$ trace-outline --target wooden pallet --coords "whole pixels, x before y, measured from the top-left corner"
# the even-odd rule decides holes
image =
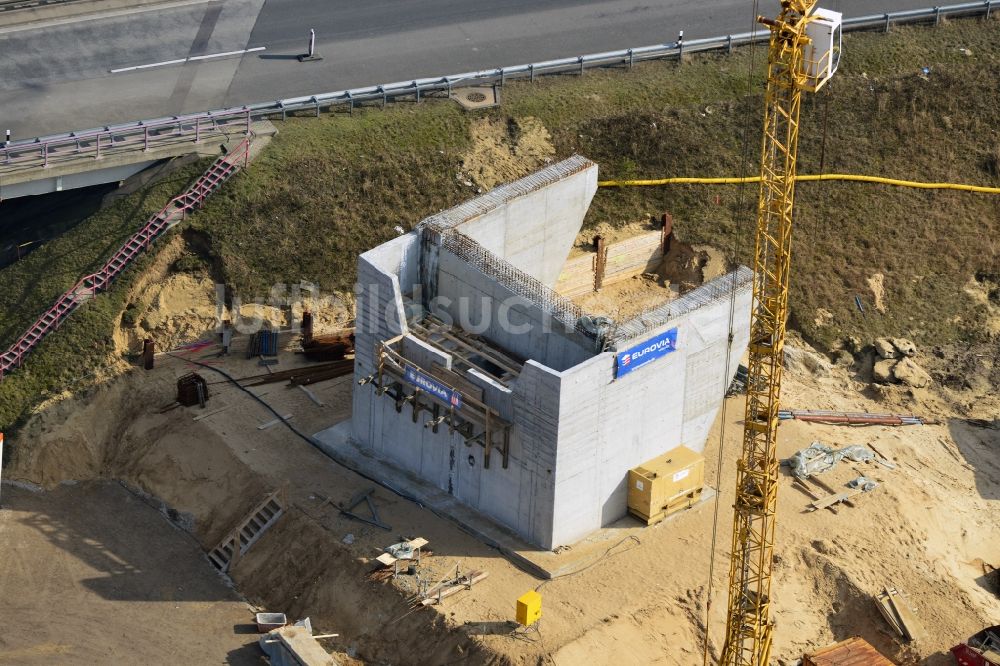
[[[284,511],[283,503],[279,498],[280,491],[276,490],[269,495],[246,516],[219,544],[208,553],[208,558],[220,572],[227,572],[239,557],[245,554],[254,543],[280,518]]]
[[[678,511],[692,507],[700,501],[703,491],[703,487],[698,489],[673,500],[669,503],[661,508],[661,510],[648,516],[641,512],[630,507],[629,512],[632,516],[643,522],[648,526],[653,525],[663,520]]]

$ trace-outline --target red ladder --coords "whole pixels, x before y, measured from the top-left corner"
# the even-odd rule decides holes
[[[13,369],[21,366],[25,358],[45,336],[54,330],[80,305],[93,297],[98,291],[103,290],[142,252],[147,249],[163,232],[187,217],[188,212],[195,210],[236,171],[247,166],[249,159],[251,137],[248,136],[231,151],[214,162],[208,170],[184,193],[174,198],[160,211],[151,217],[142,228],[133,234],[99,270],[82,278],[79,282],[58,298],[53,305],[30,326],[27,330],[7,351],[0,355],[0,380]]]

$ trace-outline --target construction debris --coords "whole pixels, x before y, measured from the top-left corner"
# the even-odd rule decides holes
[[[310,361],[333,361],[343,359],[349,354],[354,354],[354,327],[344,329],[328,334],[307,337],[303,334],[303,353]]]
[[[223,405],[223,406],[208,412],[197,414],[192,420],[197,422],[214,415],[219,413],[229,408],[230,405]]]
[[[804,480],[793,476],[793,486],[805,494],[811,499],[815,501],[821,500],[822,496],[818,494],[812,489],[808,485]],[[829,504],[824,507],[836,515],[837,511],[833,504]],[[816,510],[815,506],[811,505],[811,509],[807,507],[806,511]]]
[[[813,475],[824,472],[832,468],[843,458],[847,458],[855,462],[867,462],[875,459],[875,454],[869,449],[862,445],[852,445],[836,450],[816,440],[807,448],[799,451],[783,462],[790,470],[793,475],[800,478],[807,478]]]
[[[259,639],[259,645],[269,659],[271,664],[293,664],[305,666],[331,666],[339,662],[318,643],[317,639],[337,636],[337,634],[312,635],[311,627],[298,624],[294,626],[284,626],[276,629],[266,634]]]
[[[325,406],[325,403],[320,400],[315,394],[303,385],[299,384],[298,386],[310,399],[313,403],[320,407]]]
[[[852,488],[859,489],[863,492],[869,492],[875,489],[878,484],[877,482],[864,476],[860,476],[848,483],[848,486]]]
[[[391,531],[392,527],[382,522],[371,496],[374,492],[375,488],[371,487],[356,494],[345,504],[339,505],[341,513],[355,519],[383,529],[387,531]],[[353,513],[357,506],[363,502],[366,502],[371,514],[369,518]],[[331,501],[327,498],[326,502]]]
[[[906,593],[893,586],[887,586],[875,598],[878,608],[889,625],[902,637],[908,640],[920,640],[926,638],[926,634],[916,615],[916,611],[913,607]]]
[[[887,425],[892,426],[915,425],[925,425],[937,423],[937,421],[916,415],[844,412],[817,410],[780,410],[777,417],[782,420],[793,419],[803,421],[830,424],[859,425]]]
[[[257,426],[257,430],[264,430],[274,426],[283,421],[287,421],[294,417],[292,414],[282,416],[280,419],[274,419],[262,424]]]
[[[385,548],[383,553],[374,559],[386,567],[393,566],[393,579],[399,574],[400,561],[405,561],[408,566],[408,573],[414,573],[421,561],[421,549],[428,544],[427,540],[421,537],[393,544]]]
[[[180,377],[177,381],[177,402],[184,406],[192,406],[196,404],[204,407],[209,395],[206,380],[196,373],[191,373]]]
[[[476,570],[463,574],[459,571],[459,567],[455,566],[455,574],[426,589],[423,593],[423,598],[418,604],[425,606],[440,604],[443,599],[467,589],[471,589],[472,586],[488,577],[489,573],[481,570]]]
[[[974,635],[966,642],[952,647],[950,651],[956,659],[957,663],[963,666],[1000,666],[1000,626],[994,626],[983,630]]]
[[[240,381],[248,381],[245,385],[250,387],[285,381],[289,382],[291,386],[306,385],[329,379],[348,375],[353,373],[354,359],[344,359],[336,361],[247,377]]]
[[[840,502],[846,502],[855,496],[865,492],[859,488],[853,489],[838,493],[834,493],[814,501],[807,510],[815,510],[829,507]]]

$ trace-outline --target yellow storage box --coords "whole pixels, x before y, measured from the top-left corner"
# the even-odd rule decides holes
[[[656,523],[677,510],[691,506],[699,499],[704,485],[704,457],[684,446],[679,446],[629,471],[628,476],[628,507],[630,513],[648,525]]]
[[[541,595],[535,591],[529,591],[517,599],[516,610],[516,618],[517,623],[525,627],[530,626],[539,620],[541,615]]]

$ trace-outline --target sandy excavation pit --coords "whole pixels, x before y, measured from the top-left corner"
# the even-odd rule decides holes
[[[181,360],[161,356],[153,372],[130,370],[91,394],[48,405],[25,430],[31,450],[18,448],[8,476],[52,487],[65,480],[121,479],[169,507],[168,516],[206,550],[268,491],[284,487],[292,504],[288,512],[243,558],[231,575],[238,592],[260,609],[310,617],[316,630],[341,634],[324,644],[344,663],[401,663],[532,663],[548,654],[556,664],[654,662],[687,666],[699,659],[704,632],[712,506],[708,502],[658,526],[635,531],[638,541],[579,546],[588,571],[544,584],[544,642],[510,638],[514,598],[542,583],[447,521],[380,487],[372,495],[390,532],[345,517],[321,498],[343,501],[372,483],[342,468],[283,426],[256,429],[273,415],[211,370],[202,369],[212,393],[205,412],[225,408],[195,422],[199,407],[157,411],[171,401],[176,377],[194,368]],[[781,479],[775,597],[777,624],[775,655],[784,659],[857,633],[899,663],[947,664],[946,648],[990,623],[1000,609],[998,599],[980,583],[976,562],[995,560],[1000,538],[992,509],[1000,494],[1000,465],[991,453],[1000,443],[997,431],[974,428],[956,416],[934,426],[858,429],[789,422],[781,426],[782,457],[817,440],[836,446],[868,441],[896,463],[896,470],[845,463],[822,477],[836,487],[863,473],[881,485],[837,512],[802,512],[809,499]],[[374,555],[401,536],[422,536],[430,541],[424,576],[437,580],[453,568],[488,570],[489,578],[437,607],[414,609],[406,601],[416,588],[415,578],[403,575],[394,582],[371,578]],[[887,411],[887,404],[864,398],[858,374],[804,350],[792,354],[785,388],[787,404],[818,409]],[[326,406],[318,407],[303,391],[278,383],[251,389],[307,434],[349,417],[351,380],[343,377],[309,387]],[[897,584],[908,592],[929,635],[909,646],[892,636],[870,599],[885,584]],[[46,653],[50,663],[76,663],[69,656],[100,650],[105,640],[97,633],[73,632],[74,652],[43,652],[64,641],[54,633],[18,643],[18,654]],[[722,504],[714,595],[724,599],[733,466],[727,464],[720,479],[709,476]],[[948,403],[930,390],[894,394],[897,408],[947,415]],[[206,652],[247,644],[228,620],[198,639]],[[726,418],[725,455],[730,461],[741,440],[742,399],[731,398]],[[236,352],[217,365],[237,377],[260,374],[262,369]],[[28,567],[8,567],[4,573],[4,590],[31,584]],[[716,654],[725,605],[718,601],[708,621]],[[33,617],[15,614],[10,622],[11,636],[31,636]],[[150,561],[131,563],[165,586],[169,574]],[[717,422],[706,453],[708,469],[714,470],[720,448]],[[227,612],[247,619],[250,611],[236,602],[231,610],[206,610],[213,618]],[[42,556],[50,547],[26,540],[24,557]],[[146,528],[162,534],[178,534],[166,521],[151,521]],[[70,582],[52,578],[45,593],[59,596]],[[284,350],[279,369],[302,363],[301,357]],[[54,603],[51,622],[67,621]],[[216,575],[205,560],[201,567],[208,580]],[[189,357],[211,355],[211,346]]]
[[[579,233],[555,288],[557,292],[570,298],[588,314],[609,318],[621,323],[664,304],[725,273],[732,268],[722,252],[710,246],[685,243],[676,236],[671,219],[669,237],[664,228],[665,218],[617,226],[604,225]],[[603,255],[603,263],[597,259]]]
[[[701,420],[709,499],[650,528],[629,517],[608,521],[547,551],[526,536],[514,558],[455,523],[458,512],[414,501],[407,488],[353,472],[354,460],[322,453],[314,436],[365,412],[351,393],[367,384],[364,367],[302,387],[266,379],[273,373],[301,373],[313,365],[298,351],[299,332],[283,330],[272,365],[244,357],[250,337],[238,326],[229,356],[220,355],[210,277],[171,271],[183,247],[169,247],[131,294],[136,316],[123,318],[113,340],[124,358],[148,334],[163,348],[201,340],[204,344],[160,354],[149,372],[122,361],[94,388],[48,400],[9,444],[12,461],[4,477],[56,490],[37,496],[15,489],[20,515],[0,527],[21,536],[17,561],[0,570],[2,589],[43,588],[49,631],[37,632],[38,615],[15,614],[7,623],[13,653],[59,664],[129,648],[81,627],[80,609],[96,603],[109,619],[104,631],[127,637],[148,609],[163,630],[150,638],[154,647],[198,621],[191,645],[201,654],[261,658],[253,638],[243,633],[254,611],[285,613],[291,620],[309,617],[316,634],[338,633],[321,644],[338,663],[503,664],[657,663],[678,666],[700,663],[703,647],[717,660],[724,621],[735,469],[742,438],[743,396],[729,397],[723,417]],[[994,509],[1000,494],[999,432],[993,426],[999,402],[987,380],[968,382],[969,389],[903,384],[902,360],[878,359],[869,345],[823,357],[792,333],[786,346],[782,405],[796,409],[923,413],[936,419],[936,425],[856,428],[788,421],[780,425],[779,456],[785,458],[817,441],[836,448],[866,443],[888,459],[889,466],[843,461],[821,477],[831,493],[862,474],[877,483],[874,489],[830,510],[808,511],[811,498],[783,471],[780,482],[773,604],[777,624],[773,654],[787,663],[837,640],[860,635],[898,664],[946,665],[949,647],[995,622],[1000,601],[983,577],[984,563],[996,563],[1000,537]],[[575,299],[582,311],[622,322],[705,285],[729,269],[719,251],[666,238],[654,225],[607,232],[603,288],[594,292],[594,252],[567,222],[562,255],[543,266],[559,294]],[[70,508],[114,516],[114,502],[144,502],[146,544],[181,539],[186,550],[176,557],[206,589],[183,613],[164,614],[179,584],[158,551],[129,550],[116,523],[70,512],[54,530],[46,528],[44,500],[73,504],[75,490],[116,487],[120,498],[82,499]],[[205,557],[264,499],[277,493],[285,512],[221,577]],[[894,636],[872,598],[889,585],[905,590],[926,633],[911,643]],[[374,560],[391,544],[418,538],[427,540],[420,568],[394,578]],[[532,589],[543,595],[542,634],[513,635],[514,600]],[[418,604],[420,588],[451,577],[453,571],[488,573],[473,586],[428,607]],[[204,408],[174,406],[177,378],[193,371],[204,377],[209,396]],[[367,490],[386,529],[343,514],[339,507]],[[906,363],[922,364],[934,378],[950,377],[943,350],[913,350]],[[352,304],[315,307],[317,333],[343,326]],[[285,329],[302,311],[267,305],[248,312]],[[398,410],[388,400],[380,409],[424,434],[419,415],[397,394]],[[65,562],[42,586],[27,561]],[[75,529],[89,548],[73,550],[58,533]],[[638,399],[675,400],[677,392],[659,390]],[[524,559],[557,574],[549,579],[530,572]],[[106,591],[138,585],[127,601]],[[578,359],[549,375],[562,383]],[[455,444],[461,464],[479,452]],[[893,366],[882,384],[872,382],[887,361]],[[400,253],[380,256],[395,270]],[[565,249],[576,237],[577,247],[566,261]],[[151,654],[145,663],[174,663]],[[80,593],[93,577],[96,592]],[[130,615],[135,596],[145,604]],[[449,269],[462,273],[454,255]],[[676,384],[676,374],[656,376]]]

